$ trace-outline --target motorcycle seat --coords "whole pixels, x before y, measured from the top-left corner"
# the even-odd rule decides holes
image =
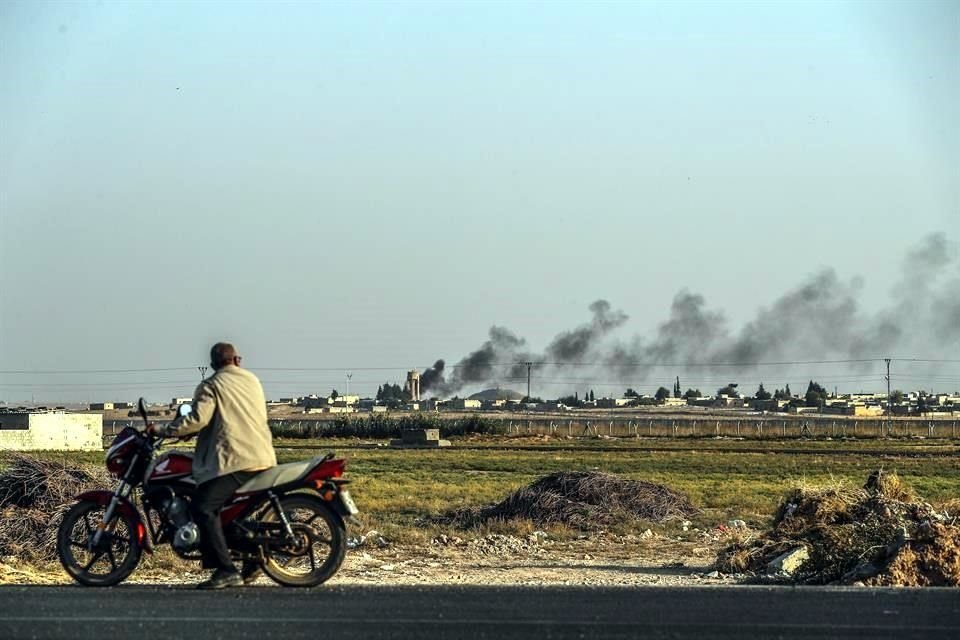
[[[322,455],[309,460],[289,463],[275,466],[260,472],[237,489],[236,494],[263,491],[278,486],[296,482],[302,479],[319,464],[325,460]]]

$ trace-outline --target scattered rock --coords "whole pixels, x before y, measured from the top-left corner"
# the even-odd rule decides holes
[[[794,575],[804,562],[810,559],[809,553],[806,547],[798,547],[782,554],[767,564],[766,570],[768,574],[788,577]]]

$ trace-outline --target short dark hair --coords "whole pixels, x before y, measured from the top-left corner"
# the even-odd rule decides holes
[[[220,342],[211,347],[210,356],[211,366],[215,369],[219,369],[229,364],[232,364],[237,355],[236,349],[231,343]]]

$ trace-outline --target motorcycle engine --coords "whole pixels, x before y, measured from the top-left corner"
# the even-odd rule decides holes
[[[200,535],[198,527],[192,520],[187,502],[179,496],[175,496],[162,504],[162,508],[166,514],[168,522],[172,530],[171,543],[175,551],[182,554],[194,551],[199,547]]]

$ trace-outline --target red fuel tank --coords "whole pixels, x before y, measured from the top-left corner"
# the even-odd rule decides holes
[[[193,454],[181,451],[171,451],[162,454],[156,458],[147,475],[147,480],[148,484],[153,482],[175,480],[190,476],[192,470]]]

